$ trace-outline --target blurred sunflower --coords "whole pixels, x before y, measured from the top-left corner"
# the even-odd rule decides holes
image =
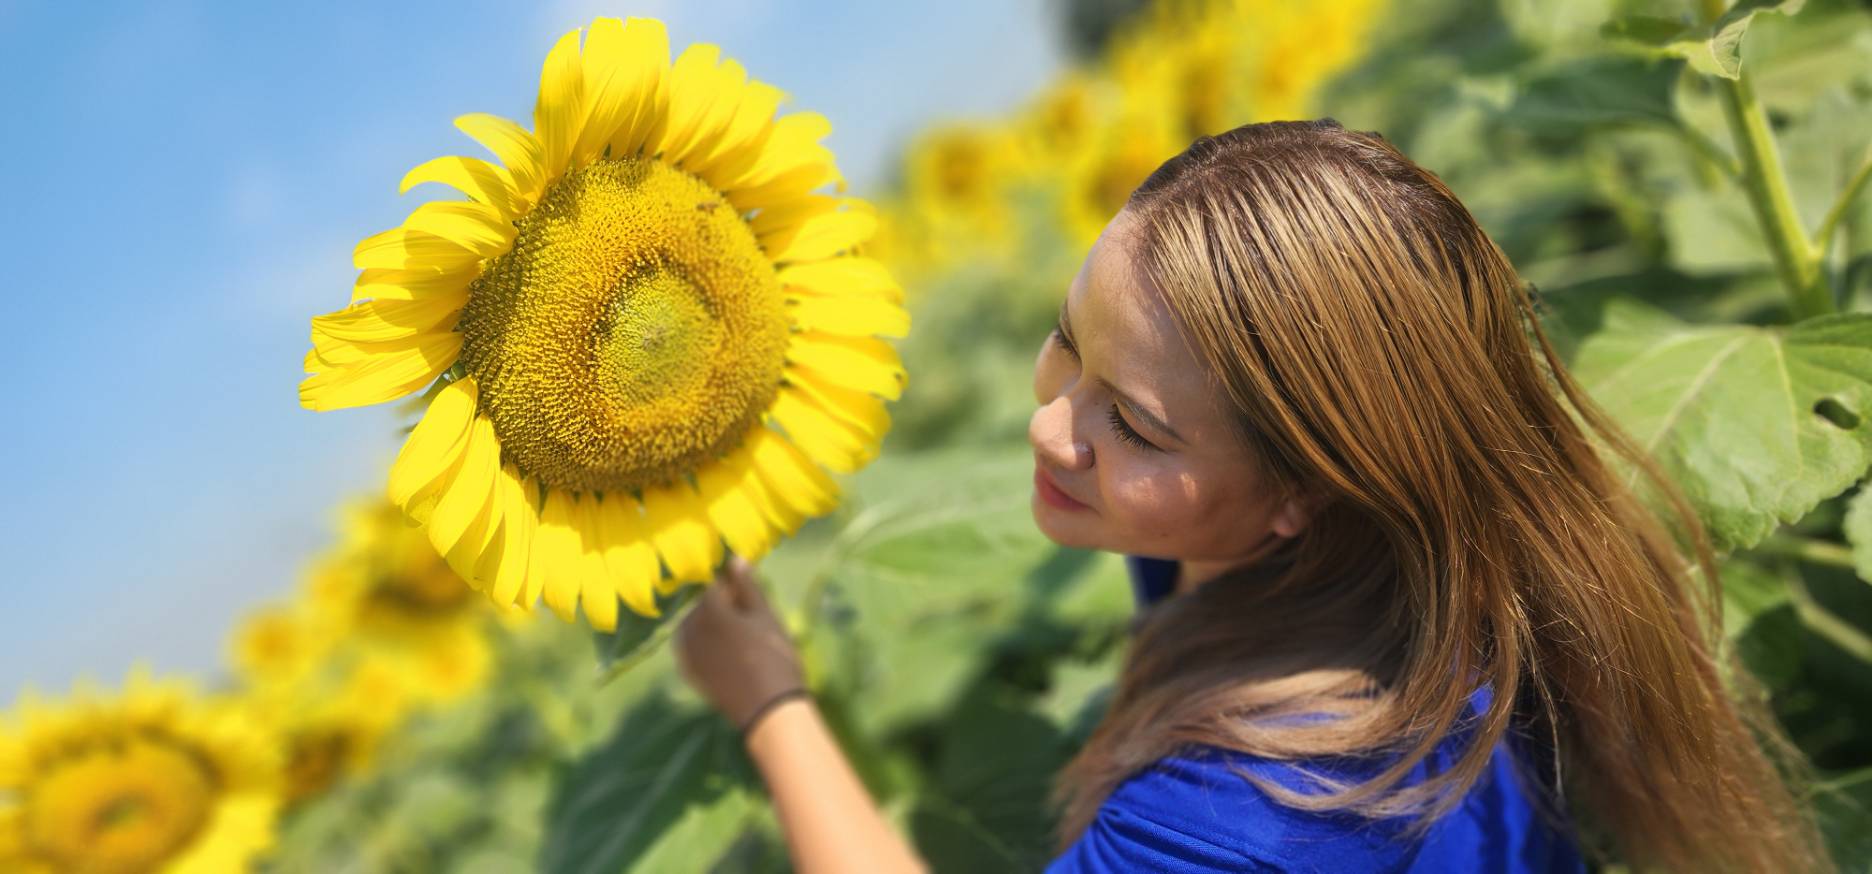
[[[1169,116],[1143,95],[1128,92],[1124,95],[1127,108],[1106,121],[1094,135],[1086,148],[1069,164],[1064,174],[1060,205],[1069,238],[1082,249],[1089,247],[1128,199],[1134,188],[1162,163],[1188,143],[1180,141],[1168,123]]]
[[[372,666],[392,668],[407,678],[410,697],[425,704],[451,701],[478,687],[487,674],[492,654],[485,634],[492,612],[436,551],[423,529],[409,522],[398,507],[378,497],[345,507],[342,543],[313,567],[309,580],[310,595],[305,608],[322,635],[343,639],[350,650],[331,665],[346,682]]]
[[[953,123],[926,130],[912,142],[905,153],[906,197],[903,206],[913,213],[934,259],[946,261],[981,255],[1005,257],[1017,250],[1011,224],[1009,188],[1019,170],[1017,141],[1011,132],[993,125]]]
[[[106,697],[81,687],[69,701],[48,704],[28,694],[9,718],[0,721],[0,870],[11,872],[91,871],[222,872],[246,869],[250,860],[271,846],[279,802],[280,763],[271,738],[242,710],[227,702],[202,700],[179,682],[158,682],[136,671],[120,696]]]
[[[292,688],[276,688],[257,693],[249,705],[281,741],[284,758],[282,765],[284,799],[289,805],[323,793],[341,781],[365,773],[373,763],[382,739],[400,725],[409,712],[410,687],[402,677],[379,664],[366,662],[350,673],[336,689],[314,688],[309,685]]]
[[[899,398],[906,378],[889,338],[908,331],[901,290],[881,264],[856,252],[876,228],[874,212],[860,200],[814,192],[843,181],[822,139],[830,124],[813,112],[773,117],[785,95],[706,44],[690,45],[671,65],[666,30],[657,20],[598,18],[581,46],[579,31],[568,32],[546,56],[532,130],[487,114],[462,115],[455,123],[500,160],[440,157],[412,169],[401,188],[438,181],[471,198],[422,204],[401,225],[358,244],[353,306],[315,319],[300,401],[318,411],[385,402],[431,387],[427,407],[391,470],[388,492],[461,576],[499,602],[531,607],[541,597],[568,621],[580,608],[599,630],[616,627],[618,600],[645,616],[661,615],[654,595],[711,579],[724,545],[751,559],[837,502],[837,487],[821,467],[848,472],[872,459],[889,422],[883,402]]]

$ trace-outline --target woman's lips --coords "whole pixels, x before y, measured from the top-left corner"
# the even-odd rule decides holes
[[[1042,469],[1036,467],[1034,477],[1034,481],[1036,492],[1044,502],[1053,507],[1064,510],[1074,510],[1087,509],[1088,505],[1074,499],[1066,494],[1055,485]]]

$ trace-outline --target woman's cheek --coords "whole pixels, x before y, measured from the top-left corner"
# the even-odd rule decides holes
[[[1108,515],[1133,536],[1154,543],[1170,540],[1189,522],[1186,508],[1179,506],[1173,491],[1165,488],[1162,474],[1130,464],[1120,464],[1107,462],[1103,493],[1108,496]]]

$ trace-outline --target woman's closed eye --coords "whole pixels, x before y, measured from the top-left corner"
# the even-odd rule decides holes
[[[1051,339],[1059,345],[1061,349],[1076,360],[1079,358],[1078,350],[1066,333],[1062,325],[1056,324],[1053,330]]]
[[[1123,441],[1144,449],[1161,451],[1159,447],[1147,440],[1128,423],[1122,415],[1119,406],[1115,403],[1111,406],[1108,416],[1110,422],[1116,435]]]

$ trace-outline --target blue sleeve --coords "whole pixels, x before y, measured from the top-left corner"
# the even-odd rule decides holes
[[[1231,763],[1293,787],[1298,777],[1270,763],[1233,755],[1171,756],[1125,782],[1106,800],[1085,832],[1047,867],[1046,874],[1094,874],[1098,872],[1158,871],[1173,874],[1252,871],[1379,871],[1409,864],[1414,848],[1397,843],[1387,829],[1369,827],[1336,815],[1293,810],[1275,803],[1229,767]]]

